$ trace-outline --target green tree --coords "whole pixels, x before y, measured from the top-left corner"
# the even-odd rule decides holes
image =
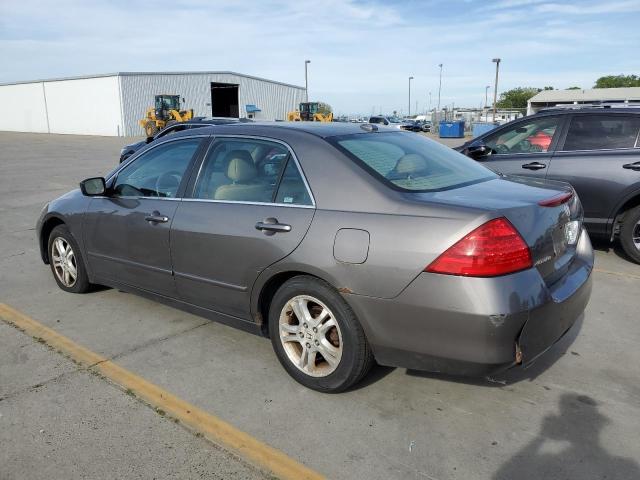
[[[498,108],[513,109],[522,109],[527,108],[527,101],[543,89],[528,87],[518,87],[501,93],[497,105]],[[545,90],[552,89],[552,87],[546,88],[545,86]]]
[[[640,78],[636,75],[625,75],[621,74],[619,75],[614,75],[604,76],[597,79],[594,88],[608,88],[631,87],[640,87]]]
[[[581,87],[575,86],[573,86],[566,89],[567,90],[581,90]]]

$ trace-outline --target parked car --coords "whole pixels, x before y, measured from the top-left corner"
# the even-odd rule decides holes
[[[422,131],[422,126],[418,121],[410,119],[404,119],[400,127],[403,131],[404,130],[415,132],[419,132]]]
[[[45,205],[36,225],[43,262],[48,263],[58,286],[66,292],[84,293],[95,283],[138,294],[270,338],[276,354],[286,371],[301,384],[320,391],[342,391],[362,379],[373,363],[464,375],[481,375],[533,361],[569,330],[590,299],[593,253],[588,236],[582,227],[582,204],[567,183],[530,179],[508,180],[451,149],[419,135],[369,125],[300,123],[218,125],[184,131],[156,140],[149,147],[104,177],[84,179],[79,188]]]
[[[423,132],[430,132],[431,130],[431,121],[427,120],[421,120],[421,128]]]
[[[626,254],[634,261],[640,263],[640,108],[623,107],[615,108],[589,107],[577,108],[551,109],[506,124],[462,145],[458,150],[497,172],[546,179],[564,180],[571,183],[581,199],[585,212],[585,225],[591,235],[612,241],[617,237]]]
[[[403,122],[401,119],[395,117],[379,116],[371,116],[368,123],[393,127],[400,129],[402,128]]]
[[[126,145],[121,149],[119,162],[122,163],[131,156],[143,147],[152,142],[158,139],[177,132],[205,126],[224,124],[229,124],[241,122],[252,122],[248,119],[241,119],[222,117],[196,117],[189,121],[177,123],[173,123],[160,131],[153,136],[132,144]]]

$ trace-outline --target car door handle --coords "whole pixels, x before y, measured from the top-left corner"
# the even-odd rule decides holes
[[[290,232],[292,228],[291,225],[279,223],[277,219],[273,218],[268,218],[263,221],[260,221],[255,224],[255,229],[259,230],[268,235],[270,234],[272,235],[276,233],[283,233]]]
[[[153,212],[151,215],[147,215],[145,218],[146,221],[152,223],[165,223],[169,221],[169,217],[162,215],[158,212]]]
[[[623,167],[624,169],[628,169],[636,171],[640,171],[640,161],[634,163],[624,164]]]
[[[546,168],[546,165],[542,163],[538,162],[534,162],[530,163],[521,165],[523,169],[536,170],[538,170]]]

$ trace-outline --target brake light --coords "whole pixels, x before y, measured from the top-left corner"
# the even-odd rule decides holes
[[[563,204],[567,202],[573,198],[573,192],[568,192],[553,197],[545,200],[539,201],[538,205],[545,207],[555,207]]]
[[[426,268],[425,272],[453,275],[479,277],[490,277],[503,275],[531,268],[533,264],[529,247],[515,228],[506,218],[502,217],[487,222],[474,230],[448,249]]]

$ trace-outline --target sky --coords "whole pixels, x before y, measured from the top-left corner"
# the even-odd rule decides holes
[[[408,113],[408,78],[413,75],[411,113],[438,106],[439,63],[443,63],[441,105],[477,107],[484,103],[486,86],[491,86],[489,97],[491,103],[495,71],[494,57],[501,57],[499,91],[521,86],[566,88],[576,86],[590,89],[598,77],[611,74],[640,74],[640,0],[405,0],[401,1],[323,0],[173,0],[56,1],[0,0],[0,82],[5,82],[124,71],[233,71],[304,86],[304,61],[309,58],[309,99],[331,103],[336,114]]]

